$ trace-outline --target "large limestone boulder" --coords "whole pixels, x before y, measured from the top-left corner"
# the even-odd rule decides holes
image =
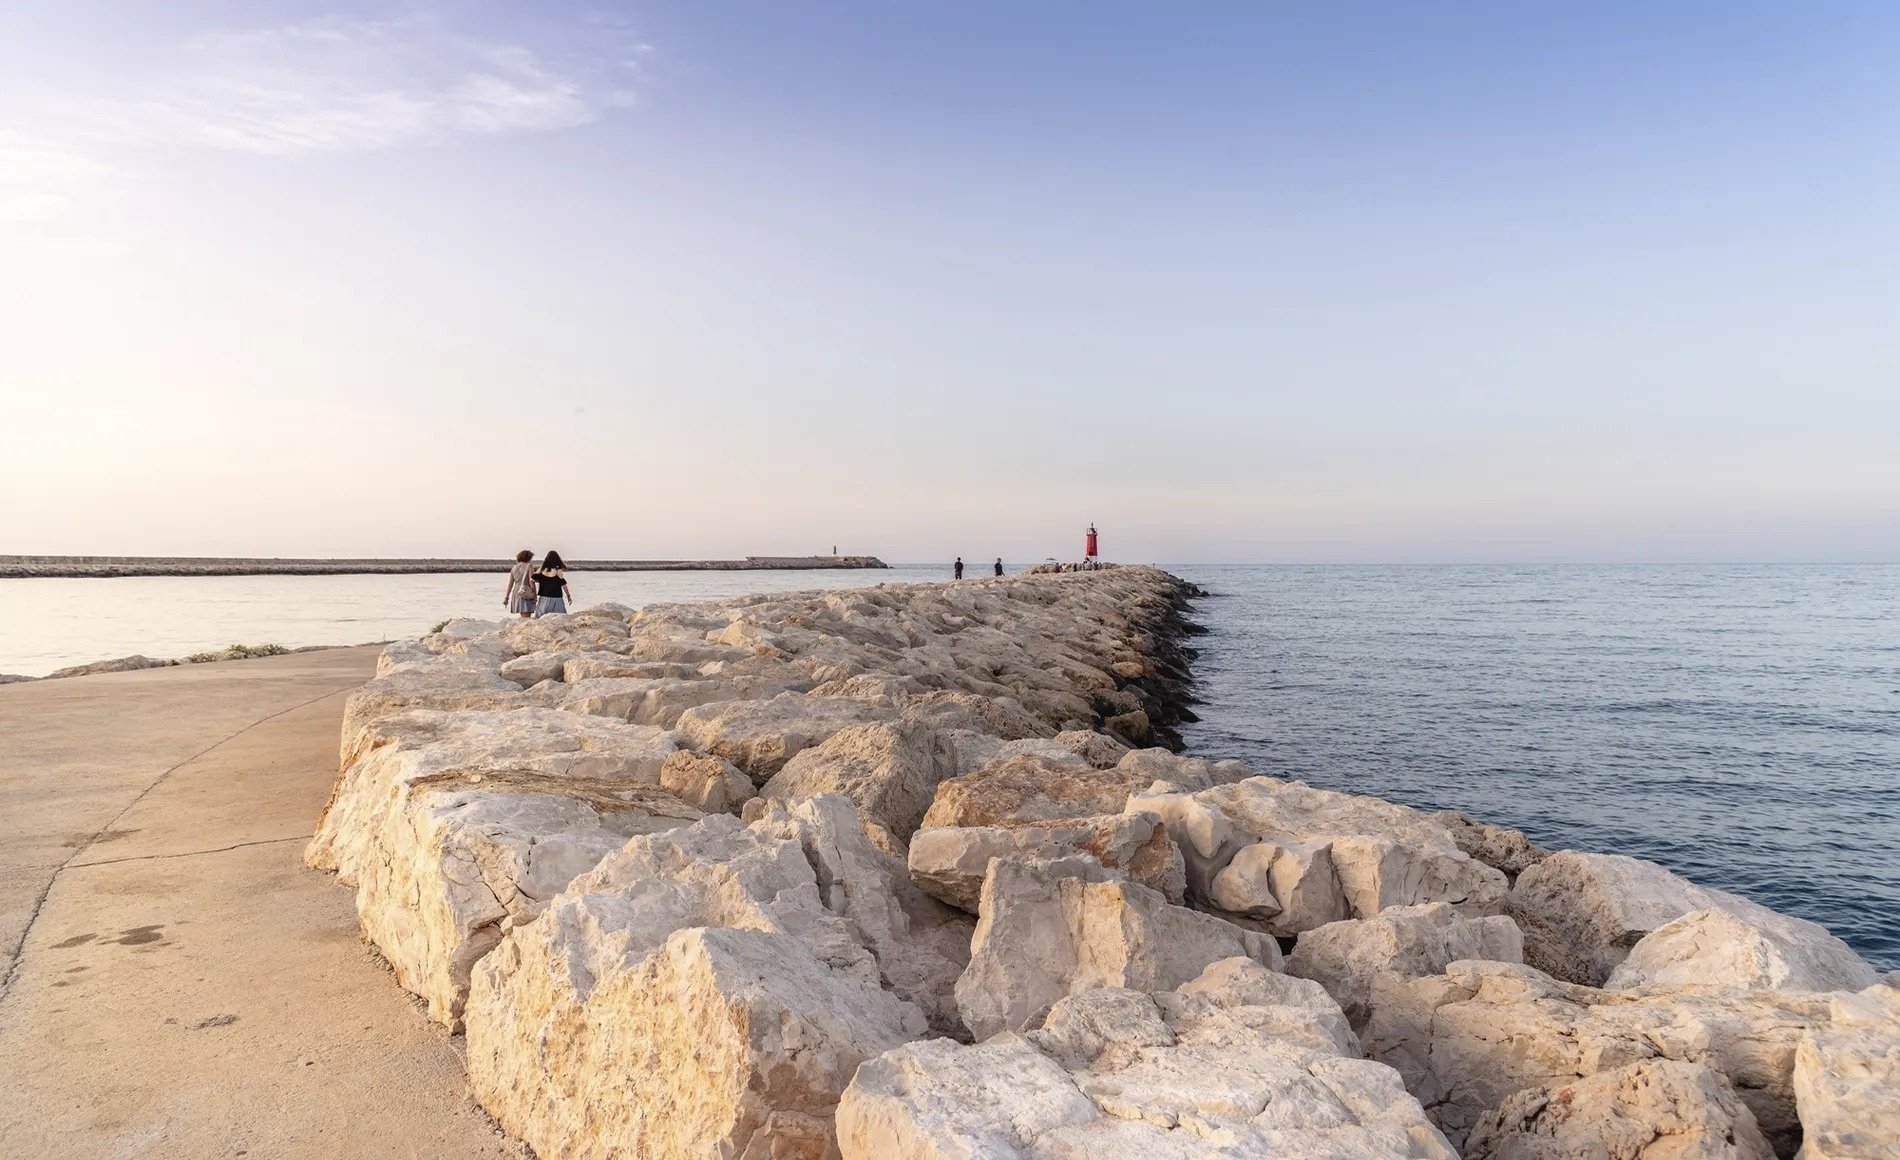
[[[902,862],[874,845],[850,800],[834,794],[800,799],[761,801],[747,812],[752,831],[797,841],[816,874],[821,900],[829,911],[846,919],[858,941],[876,958],[881,984],[895,995],[918,1006],[938,1034],[961,1035],[963,1028],[953,988],[969,962],[975,920],[925,894],[910,881]]]
[[[548,654],[567,657],[556,675],[560,680],[572,684],[591,679],[604,678],[669,679],[696,679],[703,675],[695,665],[676,662],[638,661],[617,652],[598,652],[594,653]],[[530,659],[523,656],[516,663]]]
[[[1770,912],[1767,916],[1752,904],[1741,911],[1713,907],[1688,913],[1643,936],[1611,973],[1605,987],[1615,990],[1654,986],[1707,985],[1775,988],[1808,991],[1857,990],[1874,983],[1876,971],[1842,942],[1814,923]]]
[[[1152,787],[1159,769],[1183,779],[1171,783],[1174,788],[1197,789],[1212,784],[1208,762],[1173,758],[1166,764],[1158,762],[1155,751],[1130,751],[1115,767],[1097,770],[1073,758],[1037,753],[1016,754],[999,763],[943,782],[921,824],[925,827],[951,826],[972,827],[1085,818],[1122,812],[1132,793]]]
[[[982,887],[992,859],[1037,861],[1087,855],[1134,882],[1156,890],[1175,905],[1184,902],[1185,870],[1181,856],[1156,814],[1135,813],[982,827],[942,827],[919,830],[910,838],[907,867],[914,882],[932,895],[971,914],[978,913]]]
[[[1368,1056],[1394,1066],[1455,1145],[1510,1094],[1526,1088],[1557,1087],[1650,1058],[1704,1064],[1724,1078],[1744,1100],[1779,1155],[1791,1155],[1799,1138],[1792,1081],[1796,1045],[1805,1032],[1828,1021],[1827,997],[1779,991],[1688,986],[1615,993],[1561,982],[1527,966],[1466,960],[1449,965],[1444,974],[1406,981],[1394,975],[1375,976],[1364,1040]]]
[[[503,1127],[545,1156],[695,1158],[708,1155],[819,1158],[832,1152],[832,1111],[859,1063],[927,1031],[919,1009],[881,988],[878,962],[847,918],[827,909],[813,865],[800,841],[746,828],[728,815],[714,815],[691,827],[633,839],[553,900],[539,919],[513,930],[475,970],[466,1014],[469,1076],[475,1096]]]
[[[978,1040],[1001,1031],[1020,1031],[1037,1026],[1052,1005],[1064,996],[1099,987],[1123,987],[1146,992],[1169,990],[1197,977],[1209,963],[1239,955],[1277,968],[1281,959],[1277,945],[1268,937],[1170,903],[1160,893],[1127,881],[1088,858],[1051,862],[993,861],[983,887],[969,965],[955,985],[956,1000],[965,1025]]]
[[[1443,902],[1387,909],[1370,918],[1330,923],[1302,932],[1284,967],[1288,973],[1319,982],[1339,1002],[1355,1029],[1363,1027],[1369,1015],[1373,979],[1387,974],[1406,979],[1438,974],[1454,961],[1474,959],[1522,963],[1522,936],[1511,919],[1504,916],[1469,917]]]
[[[993,734],[966,729],[944,729],[937,733],[953,753],[955,762],[954,776],[960,777],[1023,756],[1039,757],[1056,764],[1080,768],[1091,766],[1088,760],[1053,738],[1027,738],[1007,741]]]
[[[757,794],[750,779],[724,758],[681,751],[667,755],[659,773],[660,785],[675,796],[706,813],[736,813]]]
[[[1565,851],[1538,862],[1519,876],[1506,905],[1526,934],[1525,961],[1559,979],[1603,987],[1637,944],[1655,931],[1663,934],[1619,980],[1619,986],[1640,986],[1648,982],[1691,982],[1820,990],[1857,989],[1873,984],[1877,973],[1848,947],[1817,924],[1778,913],[1738,896],[1701,887],[1651,862],[1625,856]],[[1730,918],[1705,916],[1663,931],[1678,919],[1706,909],[1724,911]]]
[[[1508,887],[1503,873],[1466,855],[1443,827],[1417,811],[1370,797],[1316,789],[1301,783],[1256,776],[1191,793],[1145,792],[1131,796],[1125,808],[1159,814],[1185,855],[1190,903],[1250,919],[1283,938],[1341,919],[1372,917],[1388,907],[1444,901],[1473,914],[1495,913]]]
[[[1552,852],[1534,843],[1521,831],[1476,821],[1456,811],[1442,810],[1430,815],[1431,819],[1444,827],[1461,849],[1480,862],[1498,869],[1513,881],[1525,870],[1550,856]]]
[[[935,731],[920,725],[900,721],[847,726],[820,743],[798,752],[759,791],[765,798],[796,798],[838,793],[854,801],[866,826],[875,827],[887,849],[902,849],[931,804],[938,783],[955,771],[954,756]]]
[[[787,690],[790,683],[772,677],[744,674],[728,677],[593,677],[546,689],[547,694],[558,698],[558,706],[569,711],[609,717],[662,728],[674,728],[684,712],[695,707],[726,701],[742,701],[772,697]]]
[[[527,654],[502,661],[498,667],[498,675],[524,689],[532,687],[545,681],[562,681],[570,659],[575,657],[597,655],[580,653],[569,649]]]
[[[540,708],[509,711],[410,711],[377,718],[346,739],[339,778],[304,857],[308,866],[337,872],[345,883],[355,884],[357,868],[379,847],[384,820],[412,787],[437,782],[459,784],[506,777],[513,788],[532,783],[539,792],[558,792],[564,784],[582,792],[633,785],[657,786],[662,763],[676,748],[670,736],[660,731]]]
[[[762,787],[797,753],[821,743],[846,727],[890,718],[891,712],[863,701],[785,693],[765,700],[730,700],[693,707],[681,714],[676,727],[680,737],[694,750],[727,758]]]
[[[1900,1155],[1900,991],[1889,985],[1877,985],[1856,994],[1836,994],[1829,997],[1829,1020],[1802,1035],[1794,1061],[1794,1087],[1804,1138],[1802,1160],[1872,1160]]]
[[[1476,1126],[1465,1149],[1465,1160],[1773,1160],[1774,1153],[1749,1110],[1726,1081],[1705,1065],[1653,1058],[1552,1087],[1529,1088],[1514,1093]]]
[[[358,743],[359,735],[380,720],[412,710],[499,710],[535,707],[544,701],[524,691],[519,685],[500,676],[492,666],[477,662],[440,661],[421,667],[400,669],[373,679],[352,692],[346,700],[341,727],[345,750]]]
[[[1023,1034],[1005,1032],[971,1047],[940,1039],[905,1045],[862,1064],[837,1109],[838,1143],[844,1160],[964,1160],[975,1157],[1044,1160],[1184,1160],[1190,1157],[1455,1160],[1455,1155],[1390,1069],[1358,1057],[1339,1010],[1316,985],[1271,972],[1250,959],[1218,961],[1177,989],[1154,995],[1117,988],[1084,991],[1057,1001],[1042,1029]]]
[[[635,836],[690,824],[703,814],[668,794],[642,785],[586,785],[543,776],[501,774],[405,785],[383,821],[370,854],[356,865],[357,907],[362,932],[392,966],[400,984],[427,1001],[430,1018],[458,1027],[473,965],[499,942],[508,925],[532,920],[565,886]]]
[[[515,656],[560,651],[594,651],[625,643],[629,635],[626,619],[611,614],[593,615],[578,613],[525,620],[513,619],[494,627],[493,634],[507,651]]]

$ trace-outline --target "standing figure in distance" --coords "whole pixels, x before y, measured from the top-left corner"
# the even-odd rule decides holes
[[[994,563],[994,575],[1000,577],[1004,575],[1004,569],[1002,561],[999,556]]]
[[[538,617],[554,614],[565,614],[568,610],[568,600],[571,595],[571,586],[565,575],[565,564],[557,551],[550,550],[533,578],[537,594],[533,614]]]
[[[955,560],[953,567],[953,578],[957,580],[962,580],[964,571],[964,562],[959,555]]]
[[[536,591],[532,578],[535,570],[530,562],[534,554],[529,550],[521,550],[516,557],[516,562],[510,571],[504,598],[504,606],[509,613],[528,618],[533,615],[536,598]]]

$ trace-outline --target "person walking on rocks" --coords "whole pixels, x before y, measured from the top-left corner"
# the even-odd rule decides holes
[[[953,567],[953,579],[960,580],[963,578],[964,570],[964,562],[959,555],[955,560]]]
[[[533,615],[537,596],[532,577],[535,570],[532,564],[533,553],[529,550],[522,550],[517,554],[515,563],[510,571],[504,598],[504,606],[510,613],[527,619]]]
[[[1004,574],[1004,567],[1000,557],[995,560],[994,567],[994,575],[1001,578]]]
[[[534,616],[538,617],[555,614],[565,614],[568,610],[568,600],[571,595],[571,586],[565,575],[565,564],[558,552],[550,549],[540,567],[533,577],[536,593]]]

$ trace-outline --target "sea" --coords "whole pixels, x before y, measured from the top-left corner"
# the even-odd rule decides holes
[[[1196,606],[1200,722],[1183,730],[1191,753],[1246,760],[1256,771],[1514,826],[1547,847],[1623,853],[1654,860],[1694,880],[1824,924],[1880,967],[1900,970],[1900,565],[1226,567],[1163,565],[1209,590]],[[0,671],[39,676],[58,667],[136,653],[168,658],[235,644],[347,644],[416,636],[447,617],[501,615],[502,574],[0,580]],[[746,593],[947,579],[947,565],[905,565],[882,571],[574,574],[579,602],[646,603],[710,599]]]

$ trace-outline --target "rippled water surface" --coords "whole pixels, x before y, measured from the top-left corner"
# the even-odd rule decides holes
[[[1696,880],[1823,923],[1875,963],[1900,968],[1900,566],[1564,567],[1179,569],[1217,595],[1199,602],[1203,722],[1186,730],[1193,752],[1246,759],[1258,771],[1521,827],[1546,846],[1626,853],[1654,860]]]

